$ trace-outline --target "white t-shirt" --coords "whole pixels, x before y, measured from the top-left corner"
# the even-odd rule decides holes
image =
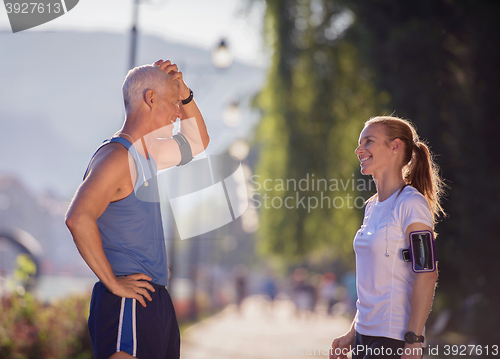
[[[356,281],[358,297],[355,321],[355,330],[361,334],[372,336],[381,336],[404,341],[404,335],[407,330],[410,312],[410,304],[415,274],[412,270],[410,262],[404,262],[401,251],[408,248],[408,241],[405,237],[405,231],[410,224],[421,223],[433,228],[433,217],[425,197],[413,187],[407,185],[398,196],[399,190],[387,199],[381,202],[375,199],[366,205],[363,224],[356,234],[354,240],[354,248],[356,255],[356,269],[357,277]]]

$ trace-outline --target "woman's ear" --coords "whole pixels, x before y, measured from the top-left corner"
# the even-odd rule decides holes
[[[391,149],[393,153],[395,153],[399,151],[402,147],[402,143],[401,139],[397,138],[391,142]]]

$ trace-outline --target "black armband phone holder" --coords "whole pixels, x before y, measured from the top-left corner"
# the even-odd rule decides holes
[[[435,244],[432,231],[427,230],[422,231],[417,231],[411,232],[409,236],[410,240],[410,248],[402,251],[403,261],[412,263],[412,269],[415,273],[428,272],[432,272],[436,270],[436,261]]]
[[[179,132],[172,136],[174,140],[178,143],[181,155],[181,160],[179,164],[177,166],[185,165],[186,164],[190,162],[193,158],[191,147],[188,141],[183,134]]]

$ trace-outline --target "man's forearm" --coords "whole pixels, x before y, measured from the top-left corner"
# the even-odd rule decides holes
[[[182,118],[180,122],[180,132],[186,136],[190,141],[196,143],[200,143],[205,150],[210,140],[205,122],[201,113],[194,99],[186,105],[181,105]],[[192,121],[193,117],[196,121]]]
[[[80,218],[78,219],[68,219],[66,222],[69,229],[73,237],[76,246],[82,257],[91,269],[105,286],[111,291],[114,287],[116,283],[116,277],[104,252],[100,235],[96,222],[88,218]]]

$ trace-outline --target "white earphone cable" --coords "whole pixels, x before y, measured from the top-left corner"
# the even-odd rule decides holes
[[[145,174],[142,163],[139,157],[139,153],[137,149],[134,144],[133,138],[129,135],[127,133],[121,132],[116,135],[118,135],[122,134],[130,138],[132,142],[131,142],[136,152],[137,156],[137,160],[138,160],[141,167],[142,174],[143,176],[144,185],[146,188],[149,184],[147,180],[146,182]]]

